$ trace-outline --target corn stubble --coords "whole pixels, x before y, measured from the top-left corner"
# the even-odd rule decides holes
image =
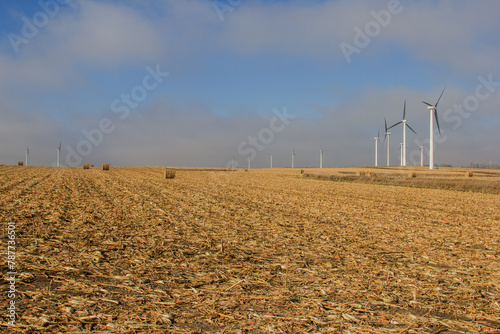
[[[98,169],[36,167],[28,169],[0,165],[1,220],[16,222],[18,267],[17,332],[196,333],[302,333],[306,332],[397,333],[496,332],[500,327],[500,243],[500,195],[349,182],[328,182],[302,177],[298,170],[205,171],[176,171],[175,183],[165,179],[165,168],[114,168],[105,173]],[[9,331],[3,319],[2,330]]]

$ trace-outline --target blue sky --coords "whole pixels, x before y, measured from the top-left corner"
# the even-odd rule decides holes
[[[468,165],[469,161],[500,161],[500,79],[499,2],[492,0],[474,4],[466,0],[414,1],[349,1],[345,0],[297,1],[150,0],[146,1],[41,0],[36,1],[3,1],[0,5],[0,105],[0,163],[11,164],[23,159],[26,146],[30,146],[30,165],[54,165],[56,146],[62,141],[62,165],[109,162],[113,165],[166,165],[224,167],[233,157],[240,166],[246,166],[248,157],[252,158],[252,167],[268,167],[271,153],[275,167],[290,167],[292,149],[296,150],[296,167],[318,167],[320,147],[325,150],[324,167],[372,165],[374,157],[374,136],[383,129],[384,116],[391,125],[400,120],[406,98],[408,123],[418,132],[408,134],[409,163],[420,162],[416,155],[421,144],[428,148],[429,114],[421,100],[435,102],[443,87],[447,87],[439,106],[442,135],[436,138],[436,164]],[[402,140],[402,129],[394,128],[391,137],[391,164],[399,165],[399,144]],[[379,164],[384,164],[386,148],[379,146]],[[295,116],[276,120],[276,110]],[[357,51],[346,56],[346,45]],[[119,111],[119,107],[128,109],[127,115]],[[156,79],[150,72],[158,68]]]

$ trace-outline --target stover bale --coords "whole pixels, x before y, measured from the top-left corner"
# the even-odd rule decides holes
[[[175,170],[166,169],[165,172],[165,178],[168,179],[174,179],[176,174]]]

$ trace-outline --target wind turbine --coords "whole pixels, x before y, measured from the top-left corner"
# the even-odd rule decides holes
[[[435,118],[438,129],[440,135],[441,135],[438,117],[437,111],[437,107],[440,100],[446,88],[447,87],[445,87],[442,92],[437,101],[435,105],[433,105],[427,102],[423,101],[422,102],[428,106],[427,108],[430,112],[430,140],[429,165],[429,169],[434,169],[434,120]]]
[[[250,160],[251,162],[250,157],[247,158],[248,162],[248,169],[250,169]]]
[[[29,152],[29,148],[27,145],[26,152],[26,166],[28,166]]]
[[[408,127],[412,132],[416,134],[416,133],[407,123],[406,116],[406,99],[404,103],[403,117],[402,121],[399,122],[395,124],[388,128],[389,129],[390,129],[402,123],[403,125],[403,146],[402,151],[401,166],[405,166],[407,165],[407,161],[406,140],[406,127]]]
[[[421,156],[421,167],[425,166],[424,165],[424,159],[423,154],[424,146],[420,146]]]
[[[323,168],[323,151],[324,153],[323,149],[320,149],[320,168]]]
[[[273,159],[271,158],[273,158],[271,154],[270,156],[270,167],[272,170],[273,166]]]
[[[296,153],[295,155],[295,151],[293,148],[292,155],[292,170],[294,167],[294,161],[295,157]]]
[[[386,118],[384,118],[385,124],[385,130],[384,143],[385,141],[386,136],[387,138],[388,143],[387,146],[387,166],[390,166],[390,137],[391,133],[389,132],[388,131],[387,125]]]
[[[380,135],[378,130],[378,134],[377,137],[374,137],[375,143],[375,167],[378,167],[378,143],[380,139]]]
[[[57,149],[57,167],[60,167],[60,159],[61,145],[61,141],[60,144]]]

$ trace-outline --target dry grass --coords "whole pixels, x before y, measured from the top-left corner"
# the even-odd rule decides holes
[[[18,319],[16,328],[7,328],[4,316],[0,328],[7,333],[381,333],[494,333],[500,331],[500,195],[394,186],[363,182],[325,182],[301,176],[298,170],[283,169],[263,170],[252,169],[249,173],[220,171],[176,171],[176,182],[164,182],[164,168],[115,168],[106,173],[78,168],[56,168],[0,166],[0,221],[16,221],[18,267],[16,304]],[[408,170],[386,170],[407,180]],[[490,180],[497,176],[476,173],[474,179]],[[341,177],[356,177],[352,174],[321,171]],[[378,173],[377,180],[385,178],[383,170],[362,169]],[[4,253],[7,233],[0,235]],[[456,171],[439,171],[443,176]]]
[[[500,194],[500,171],[490,170],[474,171],[465,171],[460,168],[443,168],[439,170],[430,171],[424,168],[418,168],[419,177],[417,179],[417,171],[412,171],[408,172],[409,168],[382,167],[376,168],[365,167],[362,171],[358,168],[326,169],[322,170],[323,174],[319,174],[314,170],[304,172],[302,176],[308,178],[314,178],[326,180],[354,182],[365,182],[390,185],[425,188],[430,188],[493,193]],[[475,175],[474,179],[470,179],[469,175]],[[368,177],[371,175],[376,175],[376,177]],[[464,180],[463,174],[467,176]]]

